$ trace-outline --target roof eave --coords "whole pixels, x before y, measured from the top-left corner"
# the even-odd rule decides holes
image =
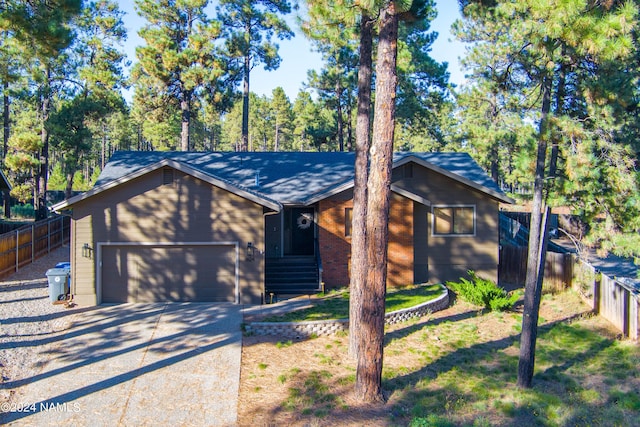
[[[351,178],[341,183],[333,186],[326,190],[316,194],[308,198],[303,203],[308,206],[335,195],[350,189],[354,186],[354,182],[352,178]]]
[[[77,203],[151,172],[167,166],[185,173],[220,188],[268,208],[277,211],[282,211],[282,204],[278,202],[246,190],[240,187],[236,186],[216,177],[197,170],[181,162],[170,159],[165,159],[147,166],[97,187],[52,206],[51,210],[58,212],[64,210]]]
[[[421,204],[425,206],[431,206],[431,201],[419,195],[407,190],[397,186],[393,184],[390,187],[392,192],[400,195],[413,201]]]
[[[424,167],[432,170],[475,189],[484,193],[504,203],[513,204],[515,201],[503,193],[494,190],[469,179],[449,171],[432,163],[426,161],[414,155],[409,155],[393,163],[393,168],[400,166],[410,162],[414,162]]]

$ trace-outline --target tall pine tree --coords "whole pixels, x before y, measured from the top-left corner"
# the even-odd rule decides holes
[[[274,70],[279,67],[281,60],[278,54],[278,45],[273,40],[274,36],[280,40],[289,39],[295,35],[281,16],[291,13],[291,4],[286,0],[220,0],[218,8],[218,19],[221,21],[228,55],[241,61],[242,79],[243,83],[242,92],[243,105],[242,116],[242,134],[239,151],[247,151],[249,142],[249,135],[250,73],[253,68],[262,64],[266,70]]]
[[[613,103],[615,91],[607,93],[597,81],[604,77],[600,72],[623,64],[633,51],[632,31],[636,24],[637,7],[631,2],[615,2],[595,3],[586,0],[552,1],[527,1],[482,2],[465,1],[464,16],[480,23],[482,28],[495,30],[491,32],[478,31],[474,34],[480,42],[489,36],[492,43],[482,43],[476,48],[497,52],[503,63],[502,72],[491,74],[491,78],[499,77],[503,85],[521,100],[521,107],[527,118],[537,124],[536,153],[532,160],[534,188],[531,204],[531,217],[523,318],[518,373],[518,386],[526,388],[531,387],[534,367],[537,326],[547,239],[550,196],[574,197],[566,191],[568,179],[575,170],[573,159],[578,155],[585,166],[595,173],[589,178],[591,195],[584,193],[610,219],[609,206],[599,200],[601,194],[611,192],[612,181],[601,174],[616,157],[609,154],[617,152],[614,123],[606,118],[607,104]],[[613,191],[628,191],[629,181],[623,180],[625,184]],[[585,200],[575,199],[576,205],[583,204]],[[625,176],[626,165],[618,177]],[[576,183],[584,188],[586,182]]]
[[[208,18],[205,11],[209,0],[164,0],[159,2],[152,0],[136,0],[136,7],[140,15],[148,23],[138,32],[147,44],[136,49],[138,61],[132,74],[137,84],[137,96],[141,98],[149,96],[155,100],[146,103],[157,108],[165,108],[168,103],[176,105],[181,113],[180,150],[184,151],[190,150],[190,125],[194,98],[209,84],[220,78],[224,68],[219,65],[219,57],[215,43],[220,34],[220,23]]]

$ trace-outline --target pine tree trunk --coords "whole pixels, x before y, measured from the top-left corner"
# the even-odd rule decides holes
[[[35,204],[34,208],[36,221],[47,218],[46,194],[48,178],[49,156],[49,134],[46,125],[48,121],[49,115],[51,96],[49,84],[51,80],[51,71],[47,67],[46,74],[46,86],[43,97],[41,107],[41,121],[42,125],[41,134],[41,142],[42,146],[40,154],[40,159],[41,165],[36,177],[35,196]]]
[[[342,108],[342,99],[341,101],[343,90],[338,76],[335,91],[337,102],[337,108],[336,112],[337,122],[337,131],[338,147],[339,147],[338,151],[343,152],[344,150],[344,124]]]
[[[8,151],[8,142],[10,134],[10,99],[8,94],[9,84],[7,80],[3,84],[4,89],[3,104],[4,109],[3,112],[3,148],[2,157],[3,163]],[[4,210],[4,214],[6,218],[10,218],[11,214],[10,192],[8,190],[3,192]]]
[[[191,115],[190,106],[191,102],[189,93],[184,93],[180,104],[181,106],[181,151],[190,151],[190,123]]]
[[[397,78],[396,69],[398,21],[392,1],[381,12],[379,20],[380,28],[376,69],[376,96],[373,129],[373,136],[370,155],[370,170],[367,191],[368,198],[366,227],[368,268],[365,287],[363,292],[360,330],[356,332],[359,338],[358,346],[355,393],[359,400],[367,402],[384,402],[381,384],[383,360],[384,323],[388,248],[388,225],[395,116],[395,103]]]
[[[366,244],[366,219],[368,164],[370,141],[371,82],[372,76],[372,31],[373,21],[367,16],[363,14],[360,29],[360,53],[358,77],[358,105],[356,127],[356,149],[353,203],[351,231],[351,263],[350,274],[349,355],[355,358],[357,354],[357,337],[355,331],[360,330],[360,313],[362,309],[362,290],[364,286],[367,269]]]
[[[66,181],[67,181],[65,189],[65,198],[67,199],[71,197],[72,195],[73,183],[74,175],[72,171],[68,171],[66,175]]]
[[[109,151],[107,146],[108,142],[107,133],[107,128],[105,124],[103,122],[102,127],[102,134],[101,155],[101,170],[103,170],[106,163],[106,159],[107,151]]]
[[[3,100],[3,146],[2,159],[4,160],[7,154],[8,150],[8,142],[10,135],[10,99],[8,94],[9,88],[9,84],[6,80],[3,84],[4,91]]]
[[[250,58],[248,54],[244,57],[244,64],[243,71],[244,75],[243,80],[243,92],[242,119],[241,142],[239,151],[248,151],[249,143],[249,101],[250,99],[249,94],[250,89],[249,85],[250,69]]]
[[[523,315],[517,385],[522,388],[531,388],[535,362],[535,354],[539,309],[544,271],[544,259],[546,252],[546,244],[547,224],[543,224],[544,190],[545,170],[552,84],[551,76],[545,76],[542,87],[542,105],[536,162],[536,167],[530,227]],[[545,207],[545,217],[547,208]]]

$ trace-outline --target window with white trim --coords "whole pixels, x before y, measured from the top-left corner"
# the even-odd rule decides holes
[[[434,206],[432,210],[433,216],[433,234],[443,236],[475,235],[475,206]]]

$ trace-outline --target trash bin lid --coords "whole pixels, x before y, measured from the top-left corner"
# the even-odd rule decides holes
[[[46,276],[65,276],[69,274],[69,270],[65,268],[51,268],[46,271]]]
[[[70,269],[71,262],[58,262],[55,266],[55,268],[65,268]]]

